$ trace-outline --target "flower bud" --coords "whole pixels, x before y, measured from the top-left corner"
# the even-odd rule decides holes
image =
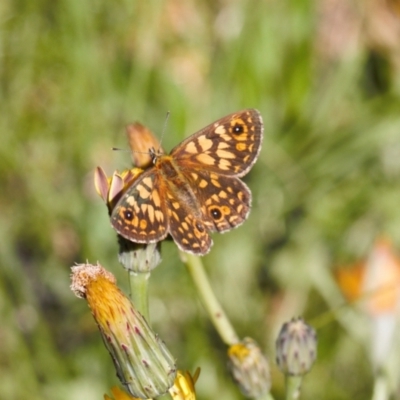
[[[82,264],[72,267],[72,281],[71,288],[77,296],[86,299],[99,328],[105,345],[113,360],[119,379],[129,392],[134,396],[145,399],[162,395],[173,385],[176,374],[176,369],[174,360],[165,345],[151,329],[144,318],[134,307],[130,300],[116,286],[114,276],[99,265]]]
[[[110,214],[124,192],[129,188],[132,183],[144,170],[137,168],[128,169],[121,172],[115,171],[110,179],[107,177],[104,171],[101,167],[97,167],[94,176],[94,184],[97,192],[106,204]]]
[[[283,373],[287,375],[300,376],[309,372],[316,358],[317,352],[317,339],[316,334],[313,328],[305,323],[301,318],[294,319],[283,325],[276,341],[276,362]]]
[[[265,356],[261,351],[257,343],[252,338],[245,338],[244,340],[231,346],[228,350],[228,358],[229,356],[228,366],[235,381],[244,395],[248,397],[255,398],[259,397],[267,393],[270,388],[270,377],[268,361]]]
[[[119,249],[118,258],[120,262],[126,270],[136,273],[145,273],[150,272],[159,265],[161,261],[160,242],[147,244],[135,243],[128,240],[119,235],[118,234]]]

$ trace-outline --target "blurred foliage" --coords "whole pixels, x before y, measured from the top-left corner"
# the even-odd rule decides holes
[[[83,301],[78,301],[69,289],[70,265],[87,260],[100,262],[118,276],[120,286],[127,291],[126,277],[118,264],[116,236],[110,226],[106,209],[93,189],[93,169],[100,164],[108,173],[131,166],[128,153],[110,151],[112,146],[127,148],[123,126],[138,119],[160,135],[167,110],[171,111],[163,146],[168,150],[185,137],[218,118],[242,108],[253,107],[261,110],[265,125],[265,140],[259,160],[245,180],[253,191],[253,209],[248,221],[236,231],[214,237],[214,248],[204,260],[219,298],[241,335],[254,337],[265,349],[271,361],[274,395],[282,397],[282,378],[274,363],[273,342],[282,322],[301,314],[312,324],[315,318],[344,303],[330,274],[334,267],[363,258],[377,235],[385,233],[400,247],[400,71],[398,39],[399,7],[395,1],[231,1],[135,1],[3,0],[0,4],[0,206],[0,313],[0,397],[10,399],[100,399],[117,380],[109,356],[103,347],[94,322]],[[197,386],[199,399],[243,399],[225,372],[226,350],[204,314],[172,242],[163,243],[163,263],[152,275],[151,315],[154,326],[177,359],[179,368],[194,371],[198,365],[202,370]],[[319,358],[302,387],[308,398],[341,399],[364,399],[370,397],[373,371],[365,344],[353,332],[365,330],[367,326],[332,318],[316,326],[319,338]],[[379,4],[391,10],[375,12]]]

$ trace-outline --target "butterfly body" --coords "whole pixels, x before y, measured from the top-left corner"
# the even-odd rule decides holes
[[[153,165],[139,176],[121,197],[111,214],[111,222],[116,231],[124,237],[137,243],[150,243],[160,241],[170,234],[181,250],[195,254],[204,255],[211,249],[212,241],[209,232],[224,232],[242,224],[249,214],[251,203],[251,192],[239,178],[247,173],[257,158],[261,147],[263,129],[261,116],[257,110],[249,109],[232,114],[219,120],[189,137],[173,149],[169,155],[150,150]]]

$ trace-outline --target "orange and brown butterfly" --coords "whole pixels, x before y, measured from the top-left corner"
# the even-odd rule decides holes
[[[142,243],[154,243],[162,240],[170,234],[180,250],[198,255],[206,255],[212,246],[211,232],[226,232],[240,225],[247,219],[251,205],[251,191],[239,178],[247,174],[257,159],[261,148],[263,136],[263,124],[261,114],[256,109],[247,109],[229,115],[218,120],[189,137],[178,145],[167,155],[153,144],[147,150],[153,164],[136,177],[122,195],[111,212],[111,223],[115,230],[123,237],[133,242]]]

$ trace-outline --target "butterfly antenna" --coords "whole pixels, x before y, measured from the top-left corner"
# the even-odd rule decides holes
[[[161,147],[162,142],[166,129],[166,125],[167,127],[168,120],[170,116],[170,111],[167,111],[167,112],[163,127],[160,139],[159,148],[157,150],[158,153]]]

